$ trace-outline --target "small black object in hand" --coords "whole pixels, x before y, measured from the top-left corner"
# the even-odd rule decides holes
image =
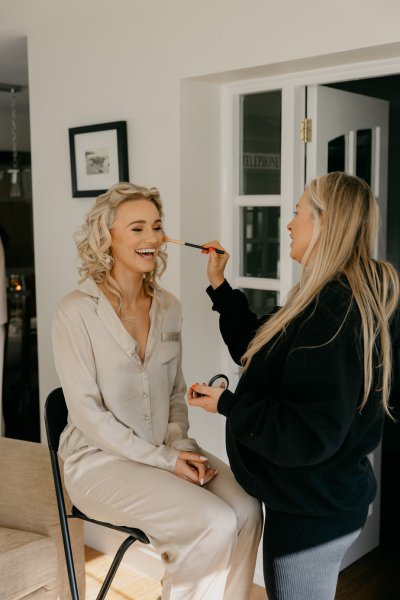
[[[220,379],[225,380],[226,382],[225,390],[226,389],[229,387],[229,381],[228,377],[224,374],[217,374],[211,378],[208,384],[208,386],[212,387],[214,383]],[[197,397],[204,396],[204,394],[201,394],[197,392],[196,391]]]

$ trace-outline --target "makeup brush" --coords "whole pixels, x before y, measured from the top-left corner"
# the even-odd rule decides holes
[[[172,239],[167,236],[165,236],[164,241],[178,244],[200,249],[207,252],[208,253],[209,249],[197,244],[192,243],[178,240]],[[222,250],[214,248],[215,252],[219,254],[224,254],[226,253]]]

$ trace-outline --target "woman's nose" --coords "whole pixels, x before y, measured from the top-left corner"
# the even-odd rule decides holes
[[[145,237],[146,241],[153,244],[157,242],[158,241],[157,232],[152,229],[146,232],[146,236]]]

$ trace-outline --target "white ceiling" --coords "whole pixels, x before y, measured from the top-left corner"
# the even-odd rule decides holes
[[[71,22],[84,20],[92,16],[113,11],[123,10],[128,6],[145,4],[150,0],[0,0],[0,83],[28,86],[27,46],[26,39],[29,34],[36,31],[49,29]],[[23,110],[27,110],[28,104],[28,89],[17,94],[17,106]],[[10,105],[9,93],[0,92],[0,110],[7,110]]]
[[[70,22],[83,20],[94,15],[117,11],[129,7],[148,4],[151,0],[0,0],[0,33],[16,35],[25,35],[33,31],[55,27]]]

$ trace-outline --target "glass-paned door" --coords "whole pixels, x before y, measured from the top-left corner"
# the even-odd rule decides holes
[[[237,231],[235,235],[240,242],[236,273],[236,285],[245,292],[252,309],[259,315],[266,314],[276,305],[279,299],[281,190],[282,90],[272,90],[240,95],[238,165],[238,193],[236,198],[237,214]]]
[[[278,303],[278,291],[269,291],[251,288],[242,288],[242,290],[245,294],[250,305],[258,317],[261,317],[267,313],[272,311],[276,307]]]
[[[355,148],[355,170],[352,169],[355,174],[365,180],[370,186],[372,181],[372,164],[374,149],[373,142],[374,130],[370,128],[368,129],[360,129],[355,132],[356,143]],[[327,172],[340,171],[346,171],[350,164],[350,156],[349,158],[350,145],[348,136],[343,135],[328,141],[327,146],[328,153],[327,166]]]
[[[241,152],[242,162],[241,166],[240,195],[263,195],[280,194],[281,188],[281,90],[268,92],[244,95],[242,99],[242,145]]]
[[[279,278],[280,219],[280,207],[259,207],[261,206],[249,207],[246,206],[241,209],[242,261],[240,267],[240,275],[246,277]]]

